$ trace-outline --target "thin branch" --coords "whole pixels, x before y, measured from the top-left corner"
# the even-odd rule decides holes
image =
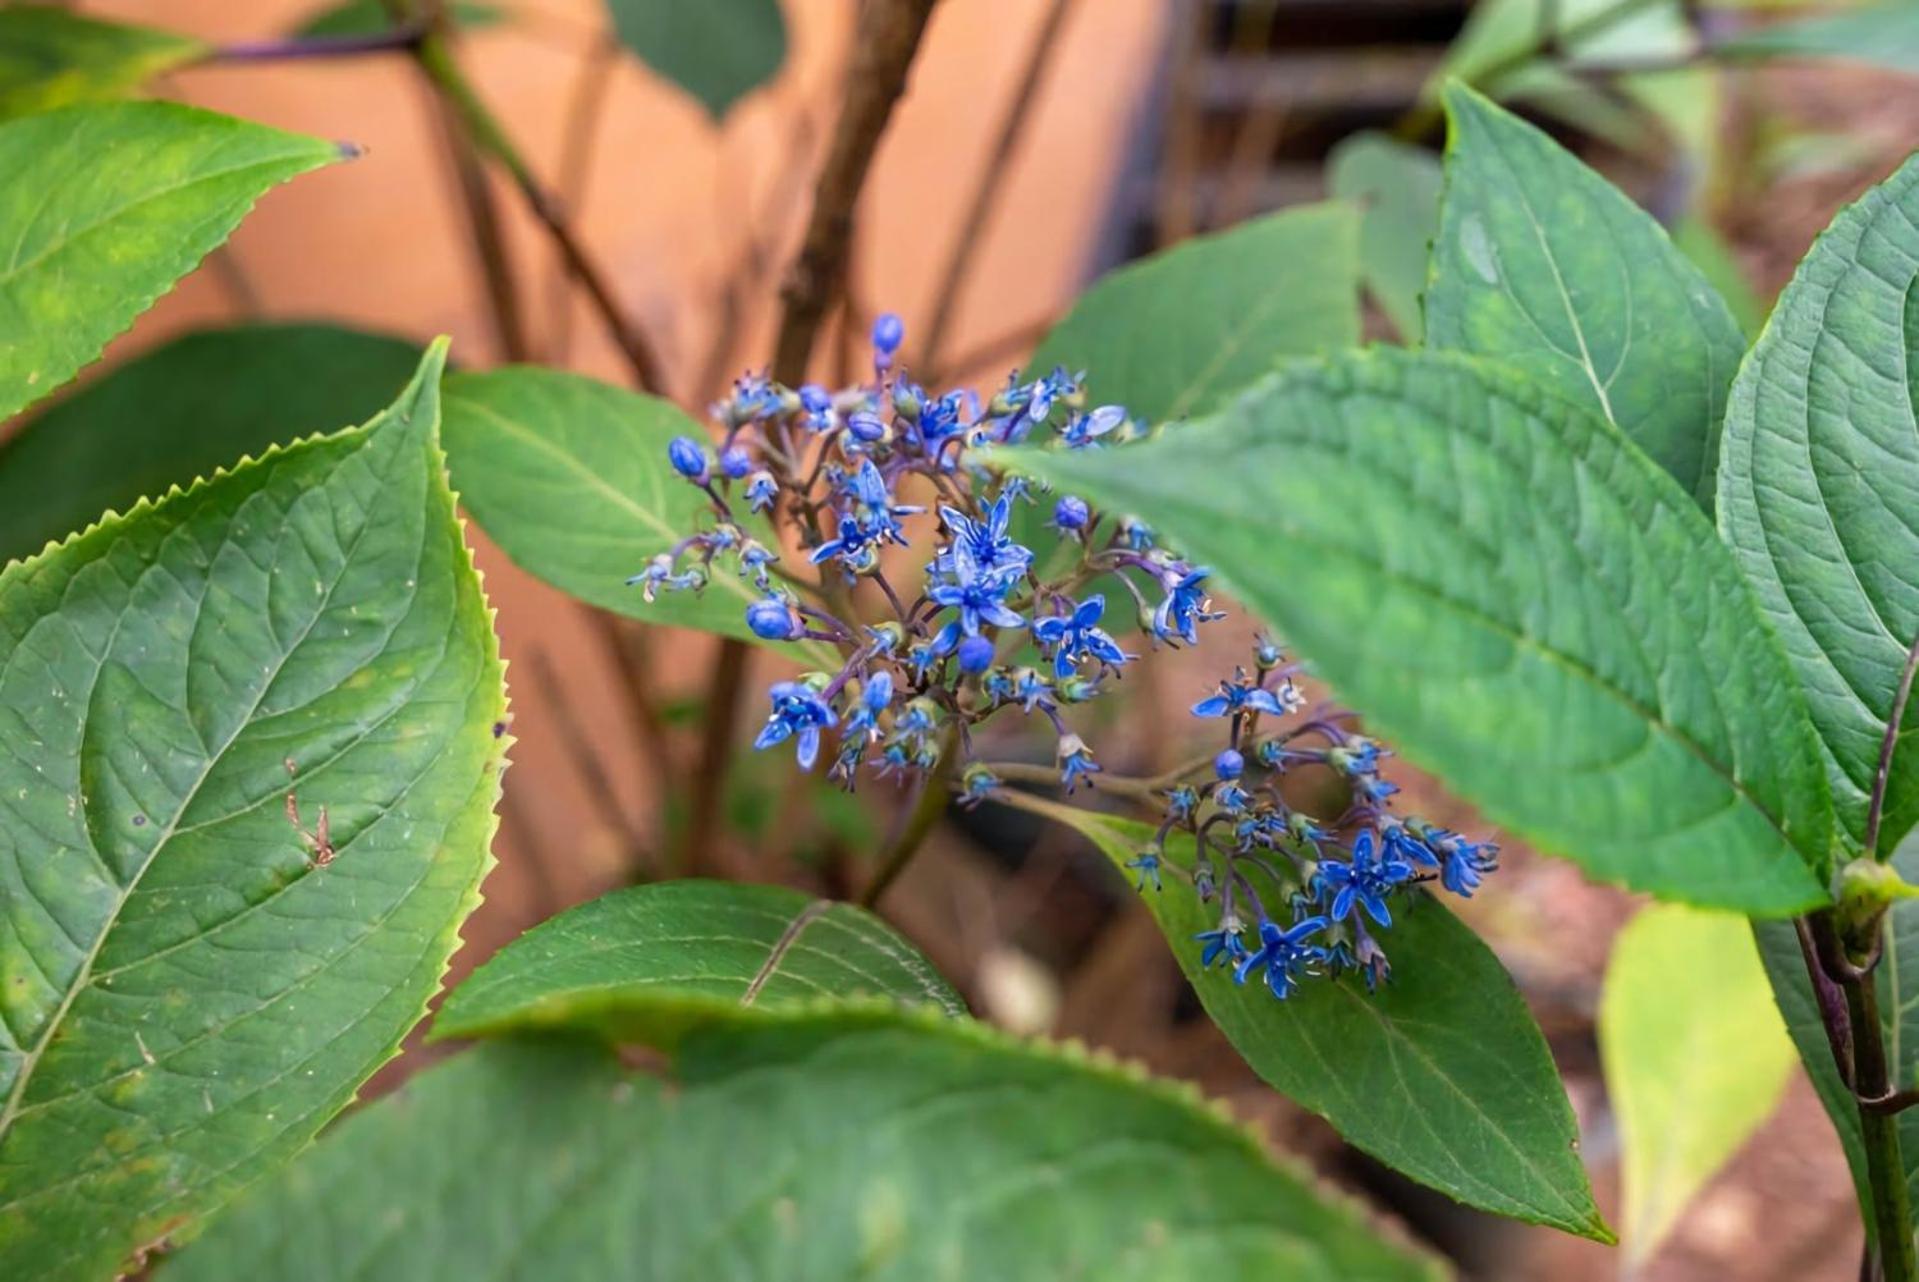
[[[480,149],[506,170],[528,205],[556,243],[569,272],[584,287],[641,388],[660,392],[665,387],[660,364],[648,337],[622,311],[605,276],[574,231],[561,205],[545,190],[496,117],[489,110],[454,61],[443,34],[435,28],[413,50],[416,61],[447,102],[462,118]]]
[[[561,208],[577,213],[584,205],[587,186],[591,176],[594,143],[612,82],[612,73],[620,64],[620,45],[608,34],[594,41],[576,75],[566,113],[556,175],[557,200]],[[570,276],[562,273],[552,276],[547,303],[548,331],[545,358],[548,363],[563,364],[571,344],[573,311]]]
[[[909,863],[946,809],[951,793],[950,784],[952,761],[957,745],[957,733],[950,727],[942,737],[938,766],[922,775],[917,791],[900,827],[891,840],[874,876],[860,897],[859,905],[872,910]]]
[[[1864,847],[1868,857],[1883,858],[1878,849],[1878,840],[1893,759],[1903,718],[1919,665],[1919,638],[1915,638],[1909,651],[1882,738],[1868,810],[1864,838]]]
[[[450,158],[466,214],[475,258],[488,299],[496,343],[505,361],[518,362],[529,358],[518,291],[497,206],[479,151],[465,122],[442,101],[436,100]]]
[[[410,22],[376,33],[279,39],[235,43],[212,48],[202,61],[231,63],[290,60],[361,55],[371,53],[414,50],[426,37],[429,31],[425,24]]]
[[[604,767],[545,649],[536,649],[531,656],[529,666],[542,703],[552,712],[559,725],[564,750],[585,784],[588,795],[607,827],[616,834],[629,858],[636,864],[648,863],[651,857],[619,799],[617,789]]]
[[[1023,134],[1073,0],[1052,0],[1030,47],[1015,90],[1000,124],[998,135],[972,185],[972,199],[935,294],[925,342],[920,354],[920,362],[931,369],[939,364],[962,287],[997,200],[1008,184],[1000,180]]]
[[[818,332],[843,278],[858,198],[882,134],[905,87],[907,76],[936,0],[870,0],[861,10],[844,104],[820,174],[806,234],[782,291],[783,312],[772,367],[773,378],[790,385],[803,381]]]
[[[718,827],[718,814],[724,791],[750,650],[744,642],[731,638],[721,638],[715,651],[702,712],[703,734],[691,784],[692,792],[686,829],[669,867],[669,875],[684,876],[698,869]]]

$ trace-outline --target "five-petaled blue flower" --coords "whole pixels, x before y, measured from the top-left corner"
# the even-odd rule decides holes
[[[1210,968],[1215,961],[1222,957],[1226,958],[1229,965],[1236,965],[1246,954],[1243,936],[1243,927],[1236,917],[1224,920],[1219,928],[1196,934],[1195,939],[1203,944],[1200,961],[1203,969]]]
[[[1208,596],[1202,585],[1211,573],[1206,567],[1197,567],[1177,575],[1170,573],[1164,578],[1167,594],[1155,611],[1153,618],[1153,633],[1162,640],[1182,639],[1189,644],[1197,644],[1197,624],[1222,616],[1207,610]]]
[[[1193,705],[1192,714],[1199,717],[1221,717],[1235,715],[1243,711],[1256,711],[1281,716],[1297,710],[1304,702],[1289,682],[1277,693],[1262,686],[1242,681],[1220,682],[1219,693]]]
[[[1091,659],[1117,668],[1132,657],[1121,650],[1113,638],[1097,626],[1104,612],[1104,596],[1095,593],[1076,606],[1070,615],[1043,617],[1032,624],[1032,634],[1040,646],[1054,650],[1054,668],[1056,677],[1063,679],[1072,674],[1082,660]]]
[[[1121,426],[1126,420],[1125,408],[1114,405],[1106,405],[1069,420],[1061,432],[1061,438],[1068,448],[1085,448]]]
[[[1326,960],[1326,950],[1322,947],[1305,943],[1305,939],[1328,926],[1324,916],[1310,916],[1295,922],[1291,927],[1283,929],[1270,919],[1262,920],[1259,927],[1260,947],[1241,956],[1234,973],[1236,982],[1243,984],[1252,972],[1263,969],[1268,987],[1278,999],[1284,1000],[1290,995],[1301,975],[1312,973],[1312,967]]]
[[[1385,899],[1393,890],[1413,879],[1416,871],[1408,861],[1383,850],[1373,829],[1367,828],[1354,839],[1351,861],[1325,860],[1319,863],[1314,879],[1320,899],[1329,903],[1329,914],[1333,921],[1342,921],[1352,914],[1356,905],[1361,906],[1380,926],[1391,926],[1391,916]]]
[[[783,681],[773,685],[769,692],[773,706],[772,714],[754,741],[755,750],[763,750],[796,736],[797,763],[802,770],[810,770],[818,757],[822,729],[837,724],[837,716],[827,702],[812,688],[799,682]]]
[[[1151,850],[1141,850],[1133,860],[1127,862],[1125,867],[1137,873],[1136,889],[1143,891],[1149,879],[1155,891],[1163,890],[1161,875],[1161,858],[1158,852]]]
[[[976,520],[949,506],[940,506],[940,516],[951,536],[951,543],[938,551],[931,569],[934,574],[960,579],[976,575],[1003,575],[1010,581],[1024,574],[1033,560],[1034,552],[1010,538],[1007,531],[1011,513],[1012,494],[1003,493],[987,510],[983,519]]]

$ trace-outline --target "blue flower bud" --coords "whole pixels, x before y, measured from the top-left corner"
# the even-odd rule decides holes
[[[672,467],[683,476],[695,481],[703,480],[707,470],[707,456],[704,447],[692,438],[685,436],[677,436],[670,443],[667,451]]]
[[[904,327],[901,317],[891,312],[880,315],[875,321],[872,330],[872,343],[875,349],[882,354],[890,357],[899,347],[903,341]]]
[[[975,675],[985,671],[992,664],[995,653],[994,643],[985,636],[970,636],[959,642],[956,654],[958,665],[963,674]]]
[[[831,409],[831,398],[825,389],[816,384],[805,384],[799,390],[800,403],[809,413],[820,414]]]
[[[1083,529],[1089,521],[1090,515],[1089,507],[1083,499],[1073,495],[1063,495],[1056,504],[1052,523],[1062,530],[1070,530],[1075,531]]]
[[[1245,760],[1241,753],[1229,748],[1218,754],[1214,760],[1215,775],[1222,781],[1230,781],[1238,778],[1243,774],[1245,767]]]
[[[863,703],[869,711],[876,713],[887,707],[892,700],[894,689],[893,680],[890,673],[883,669],[873,673],[868,679],[862,694]]]
[[[725,476],[733,480],[744,479],[753,469],[753,460],[749,451],[742,446],[734,445],[725,449],[720,456],[720,469]]]
[[[865,411],[857,411],[848,418],[848,427],[855,439],[868,444],[879,442],[885,437],[886,429],[884,422],[876,415]]]
[[[755,635],[767,640],[776,641],[794,640],[803,635],[803,625],[789,605],[778,597],[769,596],[754,602],[746,609],[746,622]]]

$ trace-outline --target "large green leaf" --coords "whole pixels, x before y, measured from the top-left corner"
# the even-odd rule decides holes
[[[1509,828],[1604,879],[1674,899],[1777,916],[1824,902],[1832,815],[1801,695],[1782,654],[1707,520],[1674,481],[1597,417],[1508,370],[1456,354],[1383,349],[1299,367],[1251,391],[1222,416],[1136,446],[1098,451],[1029,451],[1008,461],[1112,511],[1138,514],[1285,635],[1391,741]]]
[[[341,158],[339,146],[182,106],[158,103],[112,103],[73,106],[0,124],[0,244],[10,248],[0,272],[0,419],[62,385],[159,296],[223,240],[262,194],[282,181]]]
[[[1791,1072],[1794,1054],[1755,951],[1748,923],[1736,915],[1667,904],[1644,908],[1616,939],[1606,974],[1597,1024],[1608,1092],[1620,1126],[1626,1252],[1636,1266],[1650,1258],[1695,1195],[1771,1114]]]
[[[1767,26],[1714,42],[1712,52],[1720,58],[1778,58],[1831,57],[1870,63],[1900,71],[1919,73],[1919,12],[1909,0],[1886,0],[1848,12],[1821,15]]]
[[[0,9],[0,119],[42,111],[72,103],[116,98],[138,90],[149,78],[201,56],[206,47],[195,39],[143,27],[92,20],[52,5],[20,4]]]
[[[0,562],[33,553],[111,510],[124,511],[142,497],[156,498],[234,461],[307,434],[364,421],[393,399],[418,364],[420,348],[402,340],[324,325],[251,325],[189,334],[121,366],[41,412],[0,450]]]
[[[1423,337],[1421,298],[1428,274],[1428,249],[1437,235],[1442,176],[1439,160],[1427,149],[1402,142],[1382,133],[1367,130],[1342,140],[1328,156],[1327,179],[1333,195],[1361,209],[1360,263],[1370,293],[1407,343],[1416,345]]]
[[[717,121],[740,99],[772,78],[784,63],[787,47],[786,25],[778,0],[699,0],[699,4],[675,0],[606,0],[617,38],[655,72],[678,85],[701,103],[711,118]]]
[[[1100,402],[1121,404],[1146,423],[1198,416],[1216,408],[1233,392],[1274,369],[1281,357],[1334,351],[1355,345],[1359,338],[1359,216],[1353,206],[1331,203],[1293,208],[1211,235],[1198,237],[1107,275],[1089,289],[1046,338],[1030,362],[1034,372],[1061,366],[1087,372],[1091,393]]]
[[[373,1105],[214,1225],[162,1273],[171,1282],[249,1278],[429,1282],[534,1275],[552,1282],[685,1279],[835,1282],[851,1278],[1197,1282],[1239,1277],[1334,1282],[1439,1278],[1439,1266],[1390,1241],[1354,1207],[1266,1156],[1252,1139],[1180,1089],[1072,1053],[1015,1043],[974,1023],[856,1010],[772,1019],[697,1034],[681,1051],[672,1087],[624,1069],[606,1051],[564,1043],[490,1044],[422,1074],[396,1096]]]
[[[473,517],[521,568],[584,601],[651,622],[690,627],[764,644],[745,624],[745,608],[762,594],[722,562],[699,592],[664,592],[650,605],[625,581],[650,559],[701,527],[711,504],[700,491],[671,470],[667,444],[678,434],[705,440],[705,431],[670,403],[566,372],[525,366],[452,376],[447,382],[446,443],[456,486]],[[779,650],[817,659],[819,646],[808,643]],[[771,533],[750,528],[773,546]]]
[[[1426,304],[1427,343],[1499,359],[1605,415],[1709,507],[1712,502],[1720,418],[1745,343],[1735,319],[1704,277],[1647,214],[1541,132],[1465,88],[1455,85],[1445,97],[1451,122],[1442,213]]]
[[[1439,903],[1423,897],[1400,913],[1382,940],[1393,962],[1392,980],[1370,995],[1356,976],[1308,982],[1282,1003],[1258,983],[1240,986],[1226,969],[1202,970],[1195,935],[1218,927],[1218,912],[1200,903],[1191,884],[1192,841],[1177,832],[1167,839],[1169,884],[1143,895],[1205,1009],[1254,1070],[1283,1094],[1328,1120],[1351,1143],[1401,1171],[1472,1206],[1605,1241],[1613,1240],[1596,1209],[1579,1155],[1576,1123],[1542,1036],[1509,976],[1482,942]],[[1005,799],[1081,831],[1122,871],[1155,834],[1154,826],[1022,795]]]
[[[559,1027],[591,1029],[615,1040],[671,1048],[693,1028],[828,998],[891,997],[963,1016],[965,1004],[921,955],[874,915],[852,905],[814,898],[784,887],[692,880],[627,888],[583,904],[533,929],[501,951],[454,991],[434,1021],[435,1039]]]
[[[1882,742],[1909,648],[1919,634],[1919,159],[1914,159],[1838,217],[1805,257],[1740,371],[1727,412],[1719,501],[1721,530],[1789,652],[1823,743],[1840,823],[1853,839],[1861,841]],[[1919,726],[1908,718],[1893,760],[1880,841],[1888,849],[1919,819]]]
[[[292,1156],[398,1046],[437,984],[486,867],[504,745],[502,671],[481,586],[462,541],[436,440],[441,344],[394,406],[366,427],[306,441],[127,514],[0,574],[0,1277],[97,1280]]]

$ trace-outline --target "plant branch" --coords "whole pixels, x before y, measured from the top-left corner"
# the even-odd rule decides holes
[[[880,866],[859,900],[861,906],[872,909],[913,858],[945,810],[949,800],[952,759],[957,746],[957,732],[950,726],[942,737],[938,766],[922,775],[914,800],[881,860]]]
[[[609,34],[593,42],[578,73],[567,107],[556,177],[558,206],[576,213],[582,206],[592,169],[591,162],[596,131],[606,103],[613,72],[620,62],[620,46]],[[548,331],[545,360],[557,364],[565,361],[571,342],[573,309],[568,272],[554,275],[548,297]]]
[[[383,32],[363,34],[277,39],[235,43],[216,47],[205,55],[204,61],[229,63],[290,60],[362,55],[369,53],[415,50],[428,34],[427,24],[408,21]]]
[[[843,279],[857,203],[880,138],[905,87],[907,76],[936,0],[870,0],[861,9],[843,106],[820,173],[806,234],[782,290],[783,312],[771,371],[776,380],[792,385],[804,380],[816,337]]]
[[[1858,1109],[1867,1164],[1871,1206],[1882,1276],[1886,1282],[1912,1282],[1919,1277],[1907,1183],[1896,1118],[1862,1102]],[[1857,1090],[1869,1098],[1891,1095],[1875,984],[1869,978],[1847,986],[1848,1007],[1855,1033],[1855,1071]]]
[[[1891,768],[1904,715],[1912,690],[1916,671],[1919,667],[1919,638],[1915,638],[1909,650],[1882,738],[1868,809],[1864,838],[1865,853],[1870,857],[1883,858],[1877,848]]]
[[[662,391],[665,387],[660,363],[646,334],[622,313],[604,273],[575,233],[559,203],[545,190],[498,120],[486,106],[454,60],[443,34],[434,28],[412,49],[418,65],[470,131],[478,147],[506,170],[534,214],[554,240],[569,272],[585,289],[631,369],[637,384],[644,390]]]
[[[474,252],[486,292],[499,350],[507,362],[524,361],[528,356],[519,295],[499,217],[498,209],[479,151],[465,122],[442,101],[437,101],[448,152],[465,209]]]
[[[935,294],[920,362],[928,368],[938,368],[961,289],[998,197],[1007,185],[999,180],[1019,142],[1073,0],[1052,0],[1030,47],[1016,87],[984,166],[974,178],[972,199]]]

